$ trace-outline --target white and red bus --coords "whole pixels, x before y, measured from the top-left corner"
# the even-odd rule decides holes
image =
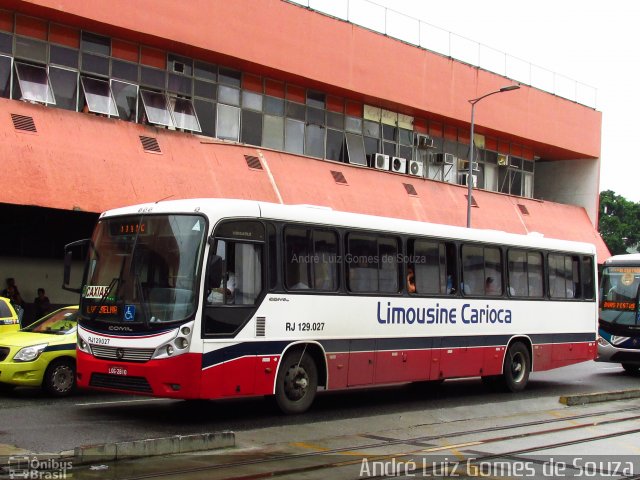
[[[340,212],[321,207],[280,205],[244,200],[189,199],[118,208],[102,214],[91,239],[67,245],[67,267],[76,245],[88,244],[89,249],[81,291],[78,336],[77,378],[80,387],[184,399],[212,399],[257,395],[275,395],[279,407],[290,414],[308,409],[317,391],[477,376],[515,392],[525,387],[530,373],[595,359],[598,312],[595,281],[595,249],[593,245],[526,236]],[[65,269],[65,286],[69,288],[69,268]]]

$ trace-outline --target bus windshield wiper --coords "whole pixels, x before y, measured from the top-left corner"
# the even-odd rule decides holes
[[[92,313],[90,318],[90,322],[94,322],[101,309],[112,290],[116,287],[116,296],[119,289],[123,282],[122,278],[125,262],[126,257],[123,256],[120,271],[118,277],[114,277],[103,294],[102,295],[98,304]]]

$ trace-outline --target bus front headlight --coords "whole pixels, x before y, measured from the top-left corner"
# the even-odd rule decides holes
[[[600,346],[605,347],[609,345],[609,342],[601,336],[599,334],[598,337],[597,341]]]

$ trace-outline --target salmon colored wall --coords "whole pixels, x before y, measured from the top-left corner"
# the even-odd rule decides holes
[[[12,164],[11,175],[0,175],[0,203],[31,205],[70,210],[74,209],[95,212],[129,204],[161,200],[165,198],[216,197],[253,199],[290,204],[312,204],[328,206],[340,210],[462,226],[466,225],[466,187],[334,162],[312,159],[274,151],[244,146],[169,130],[0,98],[0,139],[0,157]],[[478,228],[488,228],[517,233],[540,232],[549,237],[585,241],[596,244],[602,258],[608,257],[608,251],[582,208],[476,190],[474,196],[479,208],[473,208],[472,225]],[[32,117],[38,133],[26,133],[14,129],[10,113]],[[139,136],[156,137],[162,153],[148,153],[143,150]],[[244,154],[262,158],[264,170],[252,170],[247,165]],[[331,171],[340,171],[346,179],[347,185],[336,184]],[[418,196],[408,195],[403,184],[412,184]],[[522,216],[517,203],[526,205],[531,215]]]
[[[113,0],[106,2],[95,0],[14,0],[9,2],[18,9],[73,23],[101,26],[105,34],[115,31],[131,40],[156,43],[157,47],[181,49],[178,53],[189,54],[192,48],[210,52],[254,73],[280,72],[283,78],[304,78],[340,93],[351,92],[364,100],[379,99],[383,106],[401,109],[406,113],[423,115],[427,112],[464,124],[469,124],[470,108],[467,100],[512,83],[508,79],[406,44],[348,23],[331,18],[279,0],[195,0],[185,3],[172,0]],[[540,148],[546,158],[588,158],[599,158],[600,152],[601,112],[532,88],[524,87],[483,101],[476,109],[476,133],[503,132],[511,136],[554,148]]]

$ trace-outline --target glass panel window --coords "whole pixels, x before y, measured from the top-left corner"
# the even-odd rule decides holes
[[[82,53],[81,60],[81,71],[86,72],[94,73],[100,75],[109,76],[109,58],[86,53]]]
[[[217,81],[217,66],[213,64],[210,64],[198,61],[195,61],[194,68],[194,77],[212,81],[214,82]]]
[[[218,91],[218,98],[219,102],[224,103],[229,105],[240,106],[240,90],[235,88],[229,87],[224,85],[220,85]]]
[[[284,150],[284,118],[270,115],[264,115],[264,119],[262,139],[262,146],[278,150]]]
[[[397,130],[396,127],[384,124],[382,127],[383,139],[389,141],[395,142],[396,140],[396,134]]]
[[[501,253],[498,248],[484,248],[485,278],[485,290],[484,294],[490,296],[501,296],[503,291],[502,284],[502,264]]]
[[[90,112],[113,116],[118,116],[118,112],[116,106],[115,101],[112,96],[110,87],[108,81],[100,80],[88,77],[81,77],[81,82],[87,107]]]
[[[349,116],[345,116],[345,131],[361,134],[362,132],[362,125],[363,119]]]
[[[35,61],[36,62],[47,63],[47,46],[46,42],[30,38],[26,38],[18,36],[15,37],[15,58],[22,58]]]
[[[407,267],[407,289],[409,293],[424,294],[442,294],[450,292],[454,285],[449,285],[446,264],[445,246],[441,243],[423,240],[409,241],[409,261]],[[413,282],[411,282],[410,276],[413,276]]]
[[[306,110],[304,105],[293,102],[288,101],[286,104],[286,110],[287,108],[286,117],[302,121],[306,120],[305,119],[305,110]]]
[[[78,105],[78,72],[76,71],[49,66],[49,77],[56,99],[56,107],[73,111],[77,111]]]
[[[478,295],[497,296],[502,294],[502,269],[501,254],[498,248],[464,245],[462,248],[462,265],[463,269],[462,288],[465,295]]]
[[[46,69],[43,67],[17,62],[15,62],[15,67],[21,94],[21,100],[38,102],[56,105],[55,97],[51,87]]]
[[[13,48],[13,36],[6,33],[0,32],[0,53],[5,53],[11,55]]]
[[[325,94],[320,92],[308,91],[307,93],[306,104],[310,106],[319,108],[324,110],[325,106]]]
[[[375,154],[379,152],[379,140],[376,138],[368,137],[364,137],[365,152],[367,163],[370,167],[374,165]]]
[[[348,152],[349,163],[354,164],[362,165],[366,166],[367,162],[365,154],[363,136],[351,133],[346,133],[347,146]]]
[[[325,111],[320,109],[308,107],[307,110],[307,123],[324,126],[325,124]]]
[[[585,299],[595,299],[594,273],[594,269],[593,258],[589,257],[582,257],[582,263],[583,273],[582,273],[584,296]]]
[[[172,54],[168,54],[168,60],[169,70],[173,72],[187,76],[193,76],[193,60],[187,57],[183,57],[178,55]]]
[[[6,98],[10,98],[11,94],[11,73],[12,59],[9,57],[0,55],[0,97]]]
[[[69,67],[74,68],[78,68],[79,61],[79,57],[78,50],[68,48],[56,45],[50,45],[50,63]]]
[[[326,158],[332,160],[345,162],[346,158],[346,145],[345,141],[344,132],[330,129],[327,129],[326,148]]]
[[[314,230],[313,241],[314,253],[313,272],[314,288],[318,290],[335,291],[338,287],[338,250],[337,237],[336,233],[329,231],[322,231]]]
[[[260,146],[262,137],[262,123],[263,117],[260,112],[242,109],[241,126],[241,142],[252,145]]]
[[[284,116],[284,100],[276,97],[264,96],[264,111],[269,114],[279,116]]]
[[[141,89],[140,94],[146,119],[149,123],[170,127],[174,126],[165,95],[161,93]],[[145,118],[142,123],[146,123]]]
[[[201,132],[200,125],[192,101],[189,99],[177,97],[169,97],[169,102],[174,123],[176,128],[197,132]]]
[[[166,72],[162,70],[141,66],[140,69],[141,83],[148,86],[160,89],[164,89],[166,81]]]
[[[324,135],[325,130],[323,127],[316,125],[307,125],[305,129],[305,155],[322,158],[324,158],[324,146],[325,142]]]
[[[81,50],[85,52],[89,52],[94,53],[105,56],[109,56],[111,53],[111,41],[109,37],[103,36],[88,32],[83,31],[81,38]]]
[[[529,296],[534,297],[542,297],[544,293],[543,282],[543,272],[542,255],[539,253],[529,252],[527,256],[528,272],[528,276]]]
[[[112,59],[111,64],[112,71],[111,76],[117,78],[134,82],[138,82],[138,66],[137,64],[124,61],[120,60]]]
[[[549,254],[548,259],[549,285],[549,293],[552,298],[579,298],[580,294],[580,283],[579,270],[580,264],[578,258],[566,255]]]
[[[377,243],[376,237],[362,235],[350,234],[348,237],[347,247],[348,255],[345,259],[347,263],[347,278],[349,290],[353,292],[374,292],[378,291],[378,269],[379,261]]]
[[[168,78],[168,85],[167,89],[172,92],[178,93],[190,96],[192,93],[192,79],[179,74],[169,73]]]
[[[370,136],[372,137],[379,138],[380,136],[380,125],[379,123],[367,120],[364,120],[363,124],[364,130],[364,135]]]
[[[313,254],[310,250],[310,238],[312,234],[311,230],[300,228],[286,228],[285,233],[285,284],[288,290],[304,290],[312,288],[311,278],[312,278]]]
[[[398,129],[399,133],[399,141],[401,145],[409,145],[409,146],[413,145],[413,131],[401,128],[400,128]]]
[[[240,109],[236,107],[220,104],[217,105],[217,137],[223,139],[237,141],[239,140],[240,126]]]
[[[326,114],[326,118],[327,126],[340,130],[344,130],[344,115],[340,113],[332,112],[328,111]]]
[[[217,97],[217,85],[214,83],[198,80],[194,80],[194,96],[201,97],[208,99],[215,100]]]
[[[238,305],[253,305],[258,297],[261,290],[262,277],[261,268],[261,245],[221,240],[217,240],[216,245],[216,255],[222,263],[222,277],[219,287],[210,288],[206,300],[207,305],[233,304]],[[241,325],[238,323],[226,332],[219,331],[215,333],[228,333]]]
[[[216,112],[215,103],[198,99],[194,99],[194,105],[200,124],[202,134],[211,137],[215,137],[215,126]]]
[[[218,74],[218,81],[221,83],[237,87],[241,87],[241,72],[222,67],[220,67]]]
[[[514,296],[528,296],[527,256],[526,251],[516,250],[509,250],[508,255],[508,271],[509,291],[509,295]]]
[[[125,120],[134,121],[137,117],[138,86],[133,84],[128,83],[117,80],[111,80],[111,88],[115,101],[118,112],[120,118]]]
[[[399,263],[397,259],[398,255],[398,243],[396,239],[390,238],[380,238],[378,241],[379,271],[379,291],[387,293],[397,293],[399,290]]]
[[[258,111],[262,111],[263,96],[257,93],[244,90],[242,93],[242,102],[243,108],[245,108]]]
[[[300,154],[304,154],[304,130],[305,126],[304,122],[293,120],[287,117],[286,121],[285,132],[285,151],[293,153]]]
[[[395,143],[387,142],[383,142],[383,153],[392,157],[392,156],[396,156],[396,145]]]

